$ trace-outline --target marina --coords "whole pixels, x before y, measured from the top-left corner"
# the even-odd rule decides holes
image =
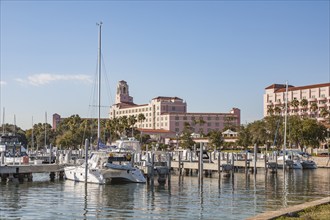
[[[330,203],[330,76],[328,80],[323,77],[328,73],[328,32],[329,3],[321,1],[309,2],[258,2],[183,1],[106,1],[84,2],[66,1],[42,3],[14,1],[1,1],[3,25],[1,51],[3,55],[0,82],[0,125],[0,219],[170,219],[230,219],[273,219],[287,215],[294,215],[310,206],[318,216],[328,216]],[[93,38],[94,18],[101,18],[96,24],[98,35]],[[97,47],[96,69],[94,53]],[[45,109],[45,116],[39,113]]]

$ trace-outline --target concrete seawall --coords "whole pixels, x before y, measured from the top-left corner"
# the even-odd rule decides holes
[[[315,162],[319,168],[330,168],[330,161],[329,157],[312,157],[311,159],[315,161]]]

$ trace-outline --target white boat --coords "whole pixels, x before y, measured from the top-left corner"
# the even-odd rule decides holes
[[[291,155],[285,155],[285,162],[286,166],[292,169],[303,169],[302,163],[301,163],[299,159],[293,159],[292,160]],[[283,161],[284,157],[282,156],[280,156],[277,158],[278,162],[278,168],[283,168]]]
[[[98,133],[97,138],[98,142],[97,151],[92,152],[91,156],[82,165],[65,167],[64,170],[66,179],[76,181],[103,184],[115,182],[126,182],[145,183],[146,179],[140,169],[132,166],[131,159],[132,153],[139,149],[135,149],[132,144],[137,142],[135,141],[130,141],[131,144],[126,146],[118,146],[112,147],[100,146],[101,143],[100,138],[100,90],[98,88]],[[102,23],[99,24],[99,53],[98,58],[99,64],[98,68],[99,72],[98,83],[100,88],[101,62],[100,64],[101,54],[101,29]]]
[[[146,179],[140,169],[133,167],[130,160],[132,155],[128,154],[119,154],[114,152],[108,151],[103,151],[99,151],[93,152],[88,160],[87,173],[87,182],[90,183],[104,184],[120,182],[146,183]],[[75,181],[80,182],[85,182],[85,178],[86,167],[84,162],[82,165],[65,167],[64,170],[66,179]]]
[[[4,153],[4,164],[29,163],[29,159],[25,149],[19,141],[18,136],[17,136],[13,134],[6,134],[0,136],[0,154]]]

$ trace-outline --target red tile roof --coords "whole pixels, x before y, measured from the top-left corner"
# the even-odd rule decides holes
[[[317,88],[330,86],[330,83],[323,83],[321,84],[316,84],[312,85],[300,86],[296,87],[291,85],[288,85],[288,91],[302,90],[307,89]],[[266,89],[278,89],[274,91],[277,93],[285,92],[286,88],[286,85],[284,84],[272,84],[272,85],[265,88]]]

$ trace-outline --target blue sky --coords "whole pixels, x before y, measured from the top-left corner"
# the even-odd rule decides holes
[[[103,67],[102,80],[102,117],[107,117],[109,106],[113,104],[117,82],[121,80],[127,81],[135,103],[146,104],[153,98],[159,96],[178,96],[188,103],[188,112],[228,112],[233,106],[241,109],[242,123],[251,122],[262,118],[264,88],[274,83],[287,83],[297,86],[329,82],[330,77],[329,64],[329,1],[7,1],[1,0],[1,39],[1,120],[5,108],[5,123],[14,123],[15,117],[17,126],[26,129],[31,128],[32,123],[45,122],[45,112],[47,112],[47,122],[51,123],[52,114],[57,113],[66,118],[76,113],[83,117],[97,117],[96,109],[90,105],[96,105],[95,86],[97,72],[98,22],[103,21],[102,32]]]

